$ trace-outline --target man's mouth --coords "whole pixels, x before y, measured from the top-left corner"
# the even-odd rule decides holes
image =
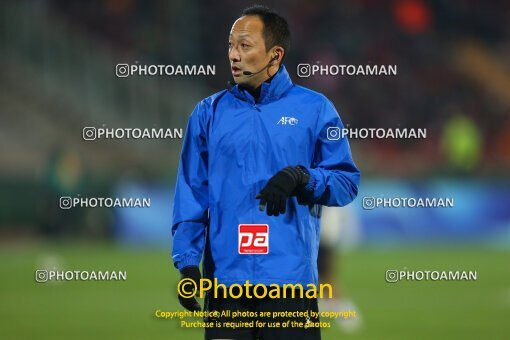
[[[236,66],[232,66],[231,69],[233,76],[236,77],[240,76],[242,73],[242,69]]]

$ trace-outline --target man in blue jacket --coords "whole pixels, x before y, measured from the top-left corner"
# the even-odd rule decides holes
[[[305,288],[309,284],[318,285],[317,258],[319,242],[320,206],[345,206],[357,196],[360,174],[352,159],[348,140],[339,133],[343,126],[340,118],[333,105],[324,95],[294,84],[282,62],[289,48],[290,34],[287,21],[266,7],[254,6],[245,10],[231,29],[228,45],[232,74],[236,85],[230,89],[219,92],[199,102],[190,116],[183,145],[177,179],[172,227],[173,243],[172,258],[182,277],[197,282],[202,277],[198,266],[203,258],[203,276],[228,287],[235,284],[271,285],[300,284]],[[246,293],[241,300],[206,295],[205,310],[273,311],[278,310],[317,310],[317,299],[296,298],[292,299],[246,299]],[[206,338],[284,338],[320,339],[320,330],[316,328],[254,328],[206,328]],[[195,298],[179,297],[180,303],[189,310],[201,310]]]

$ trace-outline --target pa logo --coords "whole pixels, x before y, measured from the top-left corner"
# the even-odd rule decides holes
[[[269,254],[269,225],[265,224],[240,224],[238,227],[238,250],[239,254]]]

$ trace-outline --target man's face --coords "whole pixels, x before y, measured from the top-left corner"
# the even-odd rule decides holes
[[[271,50],[266,52],[265,43],[263,35],[263,31],[264,25],[262,20],[257,16],[250,16],[244,16],[236,20],[232,27],[229,37],[229,57],[232,74],[236,83],[251,87],[257,87],[269,77],[266,70],[252,76],[243,75],[243,71],[257,72],[265,67],[269,62],[271,58]]]

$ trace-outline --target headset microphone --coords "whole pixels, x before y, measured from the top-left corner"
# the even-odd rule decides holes
[[[271,66],[272,62],[278,58],[278,55],[274,55],[276,56],[273,56],[267,65],[263,68],[256,72],[244,71],[243,70],[243,75],[248,76],[252,76],[260,73],[266,69]]]

